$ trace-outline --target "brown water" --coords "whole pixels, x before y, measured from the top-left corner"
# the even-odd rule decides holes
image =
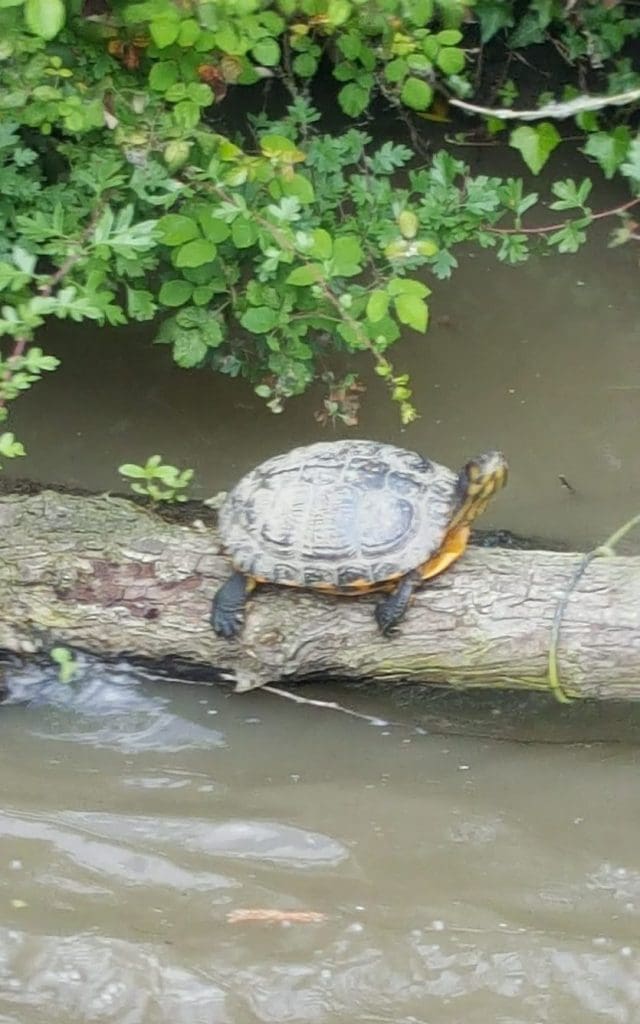
[[[640,1024],[640,810],[637,784],[639,716],[624,709],[564,709],[532,702],[459,705],[459,698],[425,696],[342,691],[339,700],[378,719],[377,724],[260,692],[238,697],[221,690],[135,680],[124,671],[92,666],[80,681],[65,689],[46,674],[14,670],[9,677],[22,703],[2,708],[0,751],[0,1024],[200,1024],[270,1022],[301,1024],[591,1024]],[[471,259],[433,297],[434,326],[425,338],[409,337],[394,360],[411,371],[422,420],[403,433],[379,383],[372,379],[358,434],[399,441],[453,465],[486,446],[503,446],[512,464],[511,483],[482,523],[584,545],[598,541],[640,509],[638,414],[640,410],[640,303],[636,257],[630,249],[607,251],[598,243],[573,258],[545,258],[513,271],[483,256]],[[305,399],[274,418],[243,384],[173,368],[163,347],[150,353],[144,329],[112,333],[66,326],[47,346],[63,357],[64,367],[16,404],[12,426],[30,450],[14,471],[34,478],[100,489],[121,489],[116,467],[158,451],[169,461],[196,468],[198,495],[207,497],[264,456],[323,436]],[[231,923],[226,915],[242,909],[313,911],[325,917],[316,923]],[[575,495],[559,484],[560,473],[572,483]]]
[[[6,706],[0,719],[3,808],[0,814],[0,1020],[5,1024],[72,1024],[86,1022],[193,1024],[276,1022],[439,1024],[633,1022],[640,1020],[640,890],[639,835],[638,748],[631,743],[604,745],[530,744],[433,733],[428,712],[362,690],[351,704],[380,717],[375,724],[257,692],[240,698],[216,689],[134,683],[126,672],[94,668],[73,688],[17,673],[13,682],[40,697],[33,706]],[[250,909],[316,912],[325,918],[315,923],[230,922],[230,912]]]

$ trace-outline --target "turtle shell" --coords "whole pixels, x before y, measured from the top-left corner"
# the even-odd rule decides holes
[[[428,561],[442,547],[456,504],[457,475],[445,467],[412,452],[391,445],[365,440],[343,440],[300,447],[263,463],[243,477],[226,499],[219,513],[220,535],[236,569],[261,581],[308,588],[365,589],[408,572]]]

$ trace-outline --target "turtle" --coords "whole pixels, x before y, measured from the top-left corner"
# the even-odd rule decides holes
[[[265,461],[244,476],[230,492],[219,510],[219,530],[223,547],[230,556],[234,572],[215,594],[211,615],[212,628],[221,637],[232,638],[241,630],[246,599],[258,583],[303,588],[332,594],[355,596],[376,591],[388,591],[375,607],[375,617],[381,633],[389,634],[404,616],[415,590],[426,580],[438,575],[462,555],[468,543],[471,522],[484,510],[490,498],[507,483],[508,462],[500,451],[489,451],[469,460],[458,473],[417,453],[378,441],[347,439],[301,446]]]

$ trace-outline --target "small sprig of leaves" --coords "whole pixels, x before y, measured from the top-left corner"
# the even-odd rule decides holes
[[[194,475],[194,470],[189,468],[181,470],[177,467],[162,462],[162,456],[157,454],[149,457],[144,465],[140,465],[132,463],[121,465],[118,469],[120,475],[134,481],[130,485],[132,491],[150,498],[153,503],[169,503],[184,502],[188,499],[185,491],[190,485]]]

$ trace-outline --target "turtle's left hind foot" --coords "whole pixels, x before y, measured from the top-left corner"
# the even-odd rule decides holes
[[[211,625],[217,635],[229,639],[237,635],[241,630],[244,619],[244,609],[247,597],[255,585],[251,579],[243,574],[236,572],[220,587],[214,596],[210,618]]]

